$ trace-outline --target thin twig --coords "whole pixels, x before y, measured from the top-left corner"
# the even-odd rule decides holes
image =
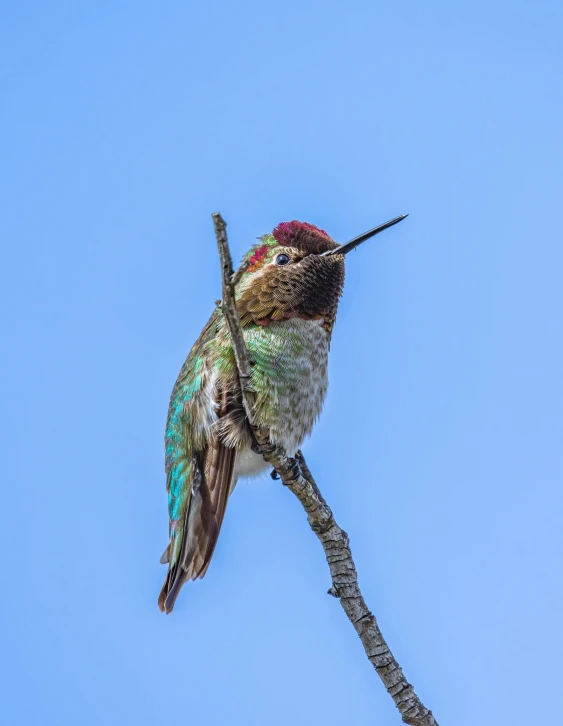
[[[228,245],[225,221],[216,212],[213,217],[223,276],[223,295],[222,306],[233,343],[244,404],[258,448],[266,461],[273,467],[283,482],[299,500],[307,513],[309,523],[322,544],[330,571],[332,585],[328,592],[338,599],[361,640],[368,658],[374,667],[401,714],[403,722],[412,726],[438,726],[432,712],[424,706],[407,680],[385,641],[374,615],[368,608],[359,589],[357,573],[350,549],[348,536],[337,524],[330,508],[323,497],[300,451],[296,455],[295,459],[288,457],[282,448],[271,444],[268,430],[264,427],[256,427],[252,419],[254,395],[249,387],[251,371],[251,366],[235,304],[232,261]]]
[[[246,391],[251,374],[250,360],[248,355],[236,309],[233,278],[234,277],[232,259],[230,253],[226,232],[226,224],[219,213],[212,214],[220,257],[222,273],[222,302],[223,312],[227,321],[232,340],[237,367],[242,389]]]

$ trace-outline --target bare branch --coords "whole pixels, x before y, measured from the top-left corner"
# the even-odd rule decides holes
[[[357,573],[350,548],[347,534],[338,526],[309,469],[301,452],[297,453],[295,459],[288,457],[284,450],[271,444],[268,430],[264,427],[257,427],[252,419],[254,395],[250,387],[251,366],[235,304],[232,262],[226,232],[226,224],[219,213],[214,213],[213,217],[223,276],[223,294],[222,307],[232,339],[244,403],[258,448],[266,461],[273,467],[283,482],[300,501],[308,516],[308,522],[322,544],[331,575],[332,585],[328,593],[339,599],[346,614],[360,638],[367,656],[374,667],[401,714],[403,722],[412,726],[438,726],[432,712],[424,706],[407,680],[385,641],[374,615],[368,608],[359,589]]]
[[[233,266],[226,233],[226,224],[219,213],[212,214],[221,263],[222,275],[222,298],[223,312],[227,321],[232,340],[238,372],[243,390],[247,390],[247,382],[251,374],[250,362],[236,310],[233,279],[234,275]]]

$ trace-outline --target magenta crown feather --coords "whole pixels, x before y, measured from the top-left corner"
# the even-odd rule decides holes
[[[327,241],[332,242],[330,236],[323,230],[310,223],[294,220],[287,222],[282,222],[275,228],[272,234],[275,239],[280,245],[294,247],[300,249],[304,249],[312,253],[316,253],[327,249]]]

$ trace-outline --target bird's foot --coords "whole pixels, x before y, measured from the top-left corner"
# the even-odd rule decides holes
[[[302,476],[302,473],[299,463],[296,459],[293,459],[292,470],[292,480],[296,480],[300,477]]]
[[[289,479],[290,482],[296,481],[299,477],[304,476],[299,465],[298,461],[294,459],[290,459],[291,463],[291,475]],[[287,486],[286,482],[282,481],[285,486]]]

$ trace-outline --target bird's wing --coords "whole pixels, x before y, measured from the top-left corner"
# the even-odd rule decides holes
[[[169,564],[168,574],[159,598],[159,607],[170,613],[184,581],[204,576],[212,556],[223,519],[229,494],[232,487],[236,450],[223,444],[216,434],[218,421],[228,414],[228,393],[219,391],[207,364],[205,345],[217,335],[218,314],[214,313],[186,360],[172,393],[166,432],[166,460],[170,523],[170,542],[161,560]]]
[[[170,613],[181,588],[188,579],[196,579],[205,575],[213,554],[223,520],[229,495],[232,487],[236,450],[225,446],[214,438],[199,455],[195,455],[192,464],[192,479],[189,500],[185,509],[181,531],[177,532],[178,546],[178,555],[173,563],[169,563],[169,570],[158,601],[162,611]]]

